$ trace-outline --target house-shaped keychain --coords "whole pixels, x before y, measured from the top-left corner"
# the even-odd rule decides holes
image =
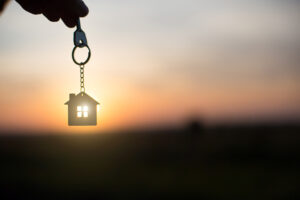
[[[88,47],[87,40],[85,34],[82,30],[80,25],[80,21],[78,18],[77,24],[77,28],[74,34],[74,47],[72,52],[72,56],[74,63],[80,66],[80,93],[76,95],[72,92],[69,96],[69,101],[66,102],[65,105],[68,105],[68,126],[88,126],[97,125],[97,107],[99,103],[91,97],[85,93],[84,78],[84,66],[89,60],[91,55],[89,45]],[[83,62],[78,62],[75,58],[75,52],[77,48],[84,48],[85,46],[88,50],[88,55],[87,59]]]
[[[97,105],[99,105],[99,103],[91,97],[84,92],[80,92],[80,93],[76,95],[72,92],[69,96],[69,101],[66,102],[65,105],[68,105],[68,125],[71,126],[82,126],[97,125]]]

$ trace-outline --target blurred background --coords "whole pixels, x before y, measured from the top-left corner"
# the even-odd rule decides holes
[[[238,120],[271,121],[281,121],[300,120],[300,83],[299,50],[300,46],[299,1],[239,0],[222,1],[186,0],[141,1],[136,0],[122,1],[103,1],[87,0],[86,3],[90,9],[88,17],[82,19],[82,28],[86,32],[89,44],[92,50],[92,58],[86,66],[86,87],[89,94],[101,103],[98,115],[100,126],[87,130],[94,131],[113,130],[119,128],[168,124],[175,124],[192,115],[198,115],[209,124],[225,120],[229,122]],[[0,91],[2,95],[0,103],[2,113],[0,123],[1,129],[68,131],[78,131],[78,127],[74,129],[67,126],[67,108],[64,104],[68,99],[68,93],[79,92],[79,70],[70,57],[73,46],[73,33],[75,29],[69,29],[61,22],[51,23],[43,16],[35,16],[25,11],[13,0],[2,15],[0,21],[1,32],[0,61],[1,68]]]
[[[81,19],[81,25],[86,34],[93,55],[85,70],[86,92],[100,103],[97,127],[68,127],[67,122],[67,107],[63,104],[69,99],[69,93],[78,93],[80,88],[79,69],[71,59],[74,29],[67,28],[62,22],[52,23],[43,16],[35,16],[24,11],[15,1],[11,1],[0,17],[1,42],[0,49],[0,111],[0,143],[2,184],[6,194],[21,198],[32,195],[29,191],[49,192],[57,199],[61,194],[80,199],[107,197],[156,197],[160,194],[177,197],[197,196],[203,199],[223,199],[227,197],[234,199],[293,199],[299,196],[297,181],[300,177],[299,169],[300,99],[300,1],[294,0],[128,0],[111,0],[107,1],[85,0],[90,12],[88,16]]]

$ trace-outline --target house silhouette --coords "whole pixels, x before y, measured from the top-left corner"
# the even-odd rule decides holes
[[[91,97],[84,92],[80,92],[80,93],[76,95],[72,92],[69,96],[69,101],[66,102],[65,105],[68,105],[68,125],[71,126],[88,126],[97,125],[97,106],[99,103]]]

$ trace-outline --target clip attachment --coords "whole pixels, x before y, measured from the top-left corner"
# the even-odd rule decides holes
[[[81,47],[81,48],[85,46],[88,46],[86,36],[84,32],[81,28],[80,19],[78,19],[77,24],[77,28],[75,32],[74,33],[74,45],[77,47]]]
[[[87,43],[87,39],[85,34],[83,30],[81,28],[80,19],[78,18],[77,24],[77,28],[75,32],[74,33],[74,47],[72,53],[72,58],[75,64],[80,65],[84,65],[89,61],[91,54],[91,53],[90,49]],[[78,47],[81,48],[87,47],[88,49],[88,55],[87,59],[83,62],[78,62],[75,58],[75,52]]]

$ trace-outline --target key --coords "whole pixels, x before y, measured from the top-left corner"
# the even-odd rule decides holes
[[[76,47],[80,47],[81,48],[87,46],[87,40],[84,32],[81,28],[80,19],[78,18],[77,24],[77,28],[75,32],[74,33],[74,44]]]

